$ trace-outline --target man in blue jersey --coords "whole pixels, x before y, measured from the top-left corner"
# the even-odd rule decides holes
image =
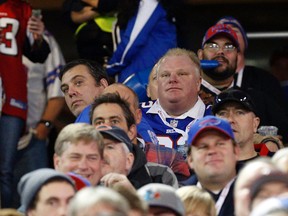
[[[158,98],[155,102],[151,101],[142,104],[141,106],[143,115],[156,134],[160,145],[165,146],[165,151],[170,148],[172,153],[162,154],[160,163],[170,166],[180,180],[186,179],[190,174],[188,166],[185,162],[186,156],[186,148],[187,132],[196,119],[202,118],[204,116],[211,113],[210,107],[207,108],[198,95],[201,83],[200,68],[200,62],[195,53],[184,49],[175,48],[168,51],[159,61],[156,69],[158,90]],[[177,158],[175,161],[175,155]]]

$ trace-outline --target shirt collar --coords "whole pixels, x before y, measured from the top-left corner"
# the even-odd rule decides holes
[[[186,117],[190,117],[196,119],[202,118],[204,116],[205,110],[206,108],[204,103],[198,95],[198,99],[195,105],[190,109],[188,111],[177,117],[177,119],[185,119]],[[157,99],[151,107],[146,113],[154,114],[158,114],[160,111],[165,117],[166,118],[172,118],[162,107],[159,101],[159,99]]]

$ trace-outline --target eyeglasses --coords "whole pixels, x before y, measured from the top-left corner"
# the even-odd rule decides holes
[[[225,44],[225,45],[220,47],[217,43],[207,43],[206,45],[205,43],[204,49],[206,49],[212,52],[217,52],[221,49],[220,48],[225,52],[232,52],[237,48],[232,44]]]

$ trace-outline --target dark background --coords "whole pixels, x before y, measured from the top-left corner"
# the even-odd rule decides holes
[[[176,4],[175,8],[176,12],[179,32],[178,36],[179,42],[179,46],[196,51],[200,46],[205,31],[217,21],[221,17],[229,15],[236,17],[241,22],[247,33],[258,32],[288,32],[288,0],[284,1],[250,1],[245,1],[245,4],[240,1],[222,1],[218,0],[210,1],[193,1],[191,0],[187,3],[181,3],[175,0]],[[47,28],[56,38],[62,50],[67,61],[77,58],[77,54],[72,33],[64,21],[61,12],[61,1],[54,6],[42,5],[36,1],[30,3],[35,6],[42,7],[44,18]],[[246,55],[248,64],[256,65],[269,70],[268,61],[270,56],[274,49],[287,45],[288,37],[281,38],[257,39],[249,39],[249,47]]]

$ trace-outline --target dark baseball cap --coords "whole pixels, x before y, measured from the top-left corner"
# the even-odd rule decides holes
[[[214,101],[212,108],[212,111],[214,115],[216,114],[225,103],[233,101],[238,103],[242,105],[243,107],[249,111],[251,111],[256,115],[257,115],[256,111],[255,106],[249,94],[239,89],[235,89],[231,88],[232,89],[228,89],[220,93],[219,95],[215,96]]]
[[[104,137],[113,138],[111,139],[116,140],[125,143],[128,148],[130,152],[133,152],[133,144],[125,131],[119,128],[120,127],[104,125],[101,125],[95,128],[101,133],[101,135]]]

